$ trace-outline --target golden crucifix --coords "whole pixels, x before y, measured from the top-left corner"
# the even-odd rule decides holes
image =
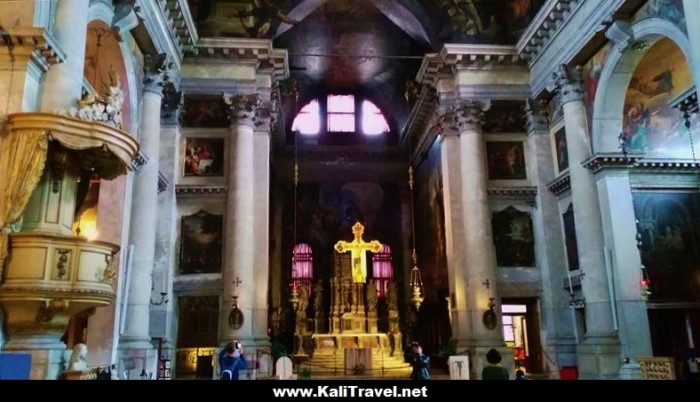
[[[356,222],[352,228],[354,236],[353,242],[339,241],[334,246],[335,250],[339,253],[351,252],[352,268],[352,278],[354,283],[365,283],[367,274],[366,264],[366,251],[370,251],[373,253],[377,253],[382,250],[382,245],[379,241],[375,240],[366,243],[362,238],[364,231],[364,227],[360,222]]]

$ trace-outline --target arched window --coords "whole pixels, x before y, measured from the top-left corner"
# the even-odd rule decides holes
[[[318,100],[313,100],[304,106],[299,112],[295,118],[292,127],[292,131],[298,131],[302,134],[309,135],[315,135],[319,134],[320,128],[320,109]]]
[[[377,106],[371,102],[366,100],[362,102],[362,116],[361,114],[362,129],[364,134],[373,136],[389,132],[389,126],[384,116]]]
[[[388,245],[384,244],[379,252],[374,254],[372,259],[373,275],[377,289],[377,297],[386,297],[388,294],[389,284],[393,275],[393,269],[391,251],[390,247]]]
[[[380,109],[371,101],[357,98],[353,95],[338,95],[332,94],[324,98],[312,100],[303,107],[295,116],[292,126],[292,131],[298,131],[301,135],[316,136],[326,133],[347,133],[360,132],[367,136],[376,136],[391,132],[386,118]]]
[[[313,275],[312,248],[308,244],[300,243],[294,247],[293,255],[292,276],[292,283],[295,288],[297,288],[302,285],[306,287],[308,294],[310,294]]]

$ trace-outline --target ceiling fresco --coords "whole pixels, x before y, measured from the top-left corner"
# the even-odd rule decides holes
[[[426,53],[439,51],[444,43],[514,44],[545,0],[232,0],[188,0],[200,37],[227,37],[266,38],[274,40],[274,47],[288,49],[290,70],[301,89],[297,110],[310,100],[328,93],[351,93],[369,98],[384,111],[394,127],[401,130],[409,113],[409,106],[404,96],[405,83],[414,78]],[[295,112],[289,109],[285,120],[290,125]]]

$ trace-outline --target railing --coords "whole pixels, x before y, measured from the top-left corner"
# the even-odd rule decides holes
[[[676,380],[675,360],[671,357],[640,357],[637,359],[642,371],[642,378],[646,380]]]

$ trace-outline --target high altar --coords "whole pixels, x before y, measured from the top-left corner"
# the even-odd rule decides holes
[[[323,296],[324,287],[320,282],[313,285],[313,333],[308,333],[307,307],[297,313],[297,331],[298,345],[297,354],[305,354],[304,344],[312,355],[309,366],[318,371],[337,370],[342,367],[347,374],[357,374],[356,367],[362,367],[362,371],[366,374],[379,370],[383,373],[389,369],[402,370],[406,368],[401,351],[401,337],[397,304],[397,293],[395,284],[391,284],[386,300],[388,313],[388,329],[385,333],[378,330],[378,309],[379,299],[376,285],[373,279],[367,280],[367,251],[378,253],[383,246],[377,240],[366,242],[362,239],[364,227],[358,222],[352,227],[354,238],[351,242],[339,241],[335,246],[333,274],[326,289],[330,291],[329,312],[324,311]]]

